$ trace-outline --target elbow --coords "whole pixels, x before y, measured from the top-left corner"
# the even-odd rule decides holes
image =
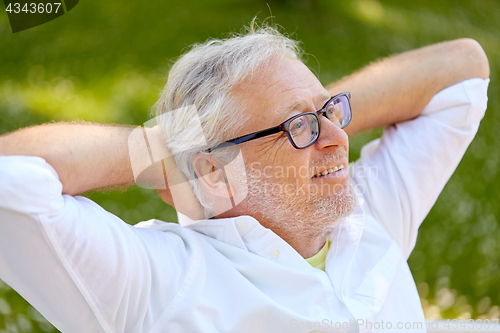
[[[469,38],[464,38],[454,41],[456,45],[456,50],[462,63],[462,67],[467,73],[466,75],[470,78],[480,78],[485,79],[489,78],[490,73],[490,69],[488,59],[485,52],[481,46],[476,40]]]

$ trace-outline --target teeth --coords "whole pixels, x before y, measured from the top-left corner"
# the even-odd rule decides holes
[[[318,177],[325,176],[330,173],[336,172],[336,171],[344,169],[344,165],[342,164],[343,165],[332,167],[334,168],[330,168],[322,172],[315,175],[314,177]]]

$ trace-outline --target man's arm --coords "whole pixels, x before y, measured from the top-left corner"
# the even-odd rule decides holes
[[[343,91],[350,91],[352,98],[353,120],[346,128],[346,132],[350,135],[365,129],[397,123],[417,117],[435,94],[447,87],[470,78],[481,78],[485,79],[489,77],[489,67],[488,60],[481,46],[475,41],[471,39],[460,39],[433,45],[407,52],[376,62],[345,78],[328,86],[328,90],[333,95]]]
[[[131,162],[131,154],[136,166],[147,167],[150,163],[149,154],[146,150],[143,135],[130,135],[135,128],[128,126],[121,126],[103,125],[80,122],[47,124],[21,129],[17,131],[0,137],[0,155],[18,155],[37,156],[46,160],[56,171],[63,186],[62,194],[76,195],[90,190],[108,186],[125,184],[132,185],[135,180]],[[144,133],[150,146],[162,147],[161,155],[165,158],[141,174],[142,183],[153,184],[161,183],[165,189],[158,191],[162,199],[184,214],[194,219],[204,218],[203,210],[184,174],[178,168],[163,141],[160,128],[157,126],[153,128],[144,128]],[[175,193],[171,193],[168,187],[169,183],[179,185],[175,187]],[[176,205],[175,207],[172,195],[176,196]]]
[[[456,168],[477,131],[486,109],[488,80],[486,78],[489,72],[488,63],[480,46],[472,40],[463,39],[435,45],[393,57],[374,64],[341,81],[335,89],[350,90],[353,94],[353,128],[349,129],[350,134],[371,127],[386,125],[382,137],[371,142],[364,146],[357,161],[349,165],[352,182],[364,200],[365,213],[374,218],[397,243],[407,258],[415,246],[418,229]]]
[[[0,155],[19,155],[36,156],[44,158],[57,172],[60,180],[63,185],[63,193],[73,195],[79,194],[86,191],[106,186],[129,183],[133,184],[134,180],[130,162],[127,143],[129,135],[134,128],[92,124],[80,122],[73,123],[62,123],[46,124],[22,129],[0,137]]]

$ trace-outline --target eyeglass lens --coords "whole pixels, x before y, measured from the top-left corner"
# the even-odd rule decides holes
[[[296,146],[303,147],[307,145],[312,141],[313,137],[317,137],[319,133],[319,125],[316,115],[309,114],[294,119],[290,124],[289,129],[290,134]]]
[[[319,128],[318,117],[312,114],[308,114],[294,119],[289,125],[289,129],[290,135],[296,145],[300,148],[307,146],[316,140],[319,135]],[[324,113],[328,118],[331,121],[340,128],[342,128],[348,124],[350,120],[350,108],[348,98],[345,96],[340,96],[332,101],[323,109],[327,112]]]

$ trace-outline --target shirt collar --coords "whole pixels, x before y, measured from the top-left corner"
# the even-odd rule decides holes
[[[263,256],[267,256],[267,245],[286,247],[291,247],[280,237],[271,230],[264,227],[253,217],[244,215],[233,218],[199,220],[195,221],[184,215],[178,212],[178,219],[180,224],[211,238],[219,241],[257,254]],[[336,272],[342,271],[345,273],[348,271],[362,235],[364,224],[363,200],[360,196],[358,208],[352,214],[345,218],[336,226],[333,229],[328,236],[331,241],[330,249],[326,259],[326,271],[329,272],[329,266]],[[261,240],[265,237],[270,241],[265,244],[256,243],[255,240]],[[338,277],[346,275],[343,274],[336,274]],[[345,281],[337,281],[341,284]]]
[[[215,219],[192,221],[187,227],[204,235],[211,238],[210,242],[220,251],[229,251],[227,247],[213,241],[214,240],[243,249],[264,258],[276,261],[276,263],[289,267],[298,265],[300,266],[304,265],[311,267],[294,248],[270,229],[263,226],[253,217],[244,215],[235,218]],[[183,223],[188,220],[182,220]]]
[[[329,275],[334,285],[342,287],[334,289],[339,300],[343,300],[344,289],[349,279],[349,275],[356,251],[359,245],[361,237],[363,233],[365,220],[363,208],[364,200],[359,197],[359,205],[353,213],[341,221],[332,231],[328,236],[331,241],[330,249],[326,259],[326,266],[325,270]]]
[[[243,241],[243,237],[256,227],[264,228],[256,219],[250,216],[241,216],[233,218],[213,219],[199,220],[195,221],[184,215],[178,212],[178,219],[180,224],[185,226],[204,235],[225,243],[244,249],[247,249]]]

